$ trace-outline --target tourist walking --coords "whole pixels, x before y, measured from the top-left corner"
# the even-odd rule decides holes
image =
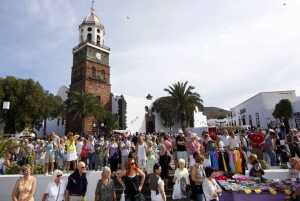
[[[116,139],[115,137],[111,137],[111,143],[109,145],[110,161],[110,167],[112,172],[112,176],[116,176],[116,173],[118,169],[118,165],[119,157],[120,157],[118,151],[118,144],[116,143]]]
[[[83,144],[81,148],[81,153],[80,151],[81,154],[80,155],[81,161],[83,161],[87,167],[87,162],[88,152],[86,147],[87,141],[84,137],[83,142]]]
[[[88,164],[89,170],[94,170],[95,168],[94,153],[95,152],[94,147],[95,145],[94,138],[91,134],[89,137],[89,140],[87,141],[86,148],[88,152]]]
[[[62,178],[62,171],[57,169],[53,172],[52,178],[52,182],[48,183],[43,196],[42,201],[62,201],[67,200],[66,195],[66,183]]]
[[[126,163],[128,158],[129,152],[130,154],[131,143],[128,139],[128,134],[124,134],[124,138],[123,141],[120,142],[121,158],[122,156],[121,161],[121,168],[122,170],[125,169]]]
[[[254,133],[251,134],[249,138],[249,140],[252,145],[252,154],[256,154],[259,159],[262,160],[263,160],[263,145],[265,142],[265,140],[263,134],[262,134],[258,132],[258,128],[254,128]]]
[[[176,169],[173,178],[173,183],[180,183],[182,185],[183,183],[186,187],[188,185],[190,186],[189,172],[187,168],[185,168],[185,160],[183,159],[179,159],[178,162],[179,167]],[[187,197],[188,200],[190,196],[190,192],[187,187],[184,193],[183,191],[183,195]]]
[[[204,157],[201,155],[196,155],[195,159],[195,163],[192,168],[191,171],[191,180],[195,183],[193,187],[192,185],[192,190],[196,195],[196,201],[204,201],[203,192],[203,182],[205,178],[205,173],[203,165],[202,165],[204,161]]]
[[[187,154],[186,149],[187,143],[184,136],[183,135],[183,131],[181,130],[178,131],[178,136],[176,137],[177,151],[177,157],[178,161],[180,159],[185,159],[187,163],[188,162],[187,158]]]
[[[76,164],[77,156],[75,142],[75,141],[81,136],[77,135],[74,136],[72,132],[69,132],[67,135],[66,145],[67,149],[67,166],[66,170],[68,174],[70,169],[70,164],[72,161],[73,169],[74,171],[76,168]]]
[[[150,177],[149,188],[151,192],[151,201],[166,201],[166,197],[164,189],[164,183],[160,176],[162,170],[160,164],[155,164],[153,167],[153,173]]]
[[[15,201],[24,201],[22,200],[30,201],[34,201],[34,196],[36,188],[36,178],[32,176],[31,175],[31,166],[27,164],[23,166],[22,165],[21,171],[23,172],[23,176],[17,180],[17,181],[12,192],[12,200]],[[19,192],[17,198],[16,194],[17,190]]]
[[[123,170],[118,174],[117,179],[125,191],[125,201],[140,201],[139,197],[145,180],[145,175],[142,170],[139,169],[136,165],[136,160],[130,157],[127,161],[126,168],[127,169]],[[124,177],[124,182],[122,181],[122,177]],[[141,183],[139,180],[140,176],[141,178]]]
[[[57,149],[57,144],[53,141],[53,137],[51,136],[49,136],[48,139],[48,141],[45,146],[46,148],[45,163],[45,167],[46,171],[45,175],[48,175],[49,165],[50,162],[50,170],[49,174],[53,174],[55,158],[55,152]]]
[[[147,146],[145,141],[144,143],[143,137],[141,134],[138,139],[139,139],[136,147],[136,157],[138,166],[144,173],[146,170],[146,161],[147,163],[146,156],[146,148]]]
[[[164,185],[166,189],[168,189],[169,173],[169,168],[168,170],[169,165],[171,165],[172,160],[172,156],[168,151],[167,153],[166,149],[164,145],[162,145],[162,148],[160,152],[159,163],[161,166],[162,171],[161,172],[161,178],[164,180],[165,184],[166,185]]]
[[[196,153],[200,154],[200,150],[201,146],[198,141],[196,141],[197,134],[193,133],[190,135],[190,139],[191,139],[188,145],[189,147],[189,151],[190,165],[189,163],[191,170],[192,168],[193,167],[195,163],[195,158],[194,160],[193,154]]]
[[[147,164],[147,172],[149,179],[150,177],[153,172],[153,167],[155,163],[156,159],[155,154],[155,150],[153,146],[153,142],[149,140],[148,139],[148,144],[147,142],[148,147],[146,148]]]
[[[98,181],[95,192],[95,197],[94,201],[116,201],[116,195],[114,183],[113,179],[111,179],[111,171],[109,167],[105,166],[104,168],[103,166],[102,177],[102,178]]]
[[[299,147],[300,141],[297,135],[296,136],[294,132],[291,128],[289,131],[289,134],[285,136],[285,144],[288,144],[292,157],[295,157],[297,153],[297,157],[300,157],[300,152]]]

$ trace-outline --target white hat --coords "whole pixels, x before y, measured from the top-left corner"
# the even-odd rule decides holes
[[[195,133],[191,133],[190,138],[197,138],[199,136]]]
[[[184,133],[183,132],[182,130],[178,130],[178,134],[180,133]]]
[[[200,137],[196,137],[196,140],[201,140],[201,138]]]

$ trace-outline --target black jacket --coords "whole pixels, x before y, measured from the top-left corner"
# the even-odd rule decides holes
[[[79,174],[78,169],[76,169],[68,178],[68,183],[66,189],[67,190],[69,191],[69,194],[77,194],[85,196],[87,188],[87,186],[88,182],[86,177],[86,173],[83,173],[81,177]]]

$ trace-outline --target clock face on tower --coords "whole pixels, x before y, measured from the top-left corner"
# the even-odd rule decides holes
[[[99,60],[101,60],[101,54],[100,53],[96,53],[96,58]]]

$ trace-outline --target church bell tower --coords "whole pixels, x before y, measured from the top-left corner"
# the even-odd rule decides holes
[[[95,8],[91,7],[91,13],[84,18],[78,29],[78,45],[74,47],[72,52],[73,56],[73,63],[71,76],[70,95],[75,91],[86,91],[92,93],[98,98],[105,110],[111,111],[111,95],[110,73],[109,60],[110,48],[105,46],[104,47],[105,39],[105,31],[104,27],[101,23],[99,17],[95,13]],[[77,132],[82,131],[82,126],[79,119],[73,121],[67,120],[66,125],[66,132]],[[86,131],[89,132],[93,131],[93,122],[90,118],[86,123]]]

